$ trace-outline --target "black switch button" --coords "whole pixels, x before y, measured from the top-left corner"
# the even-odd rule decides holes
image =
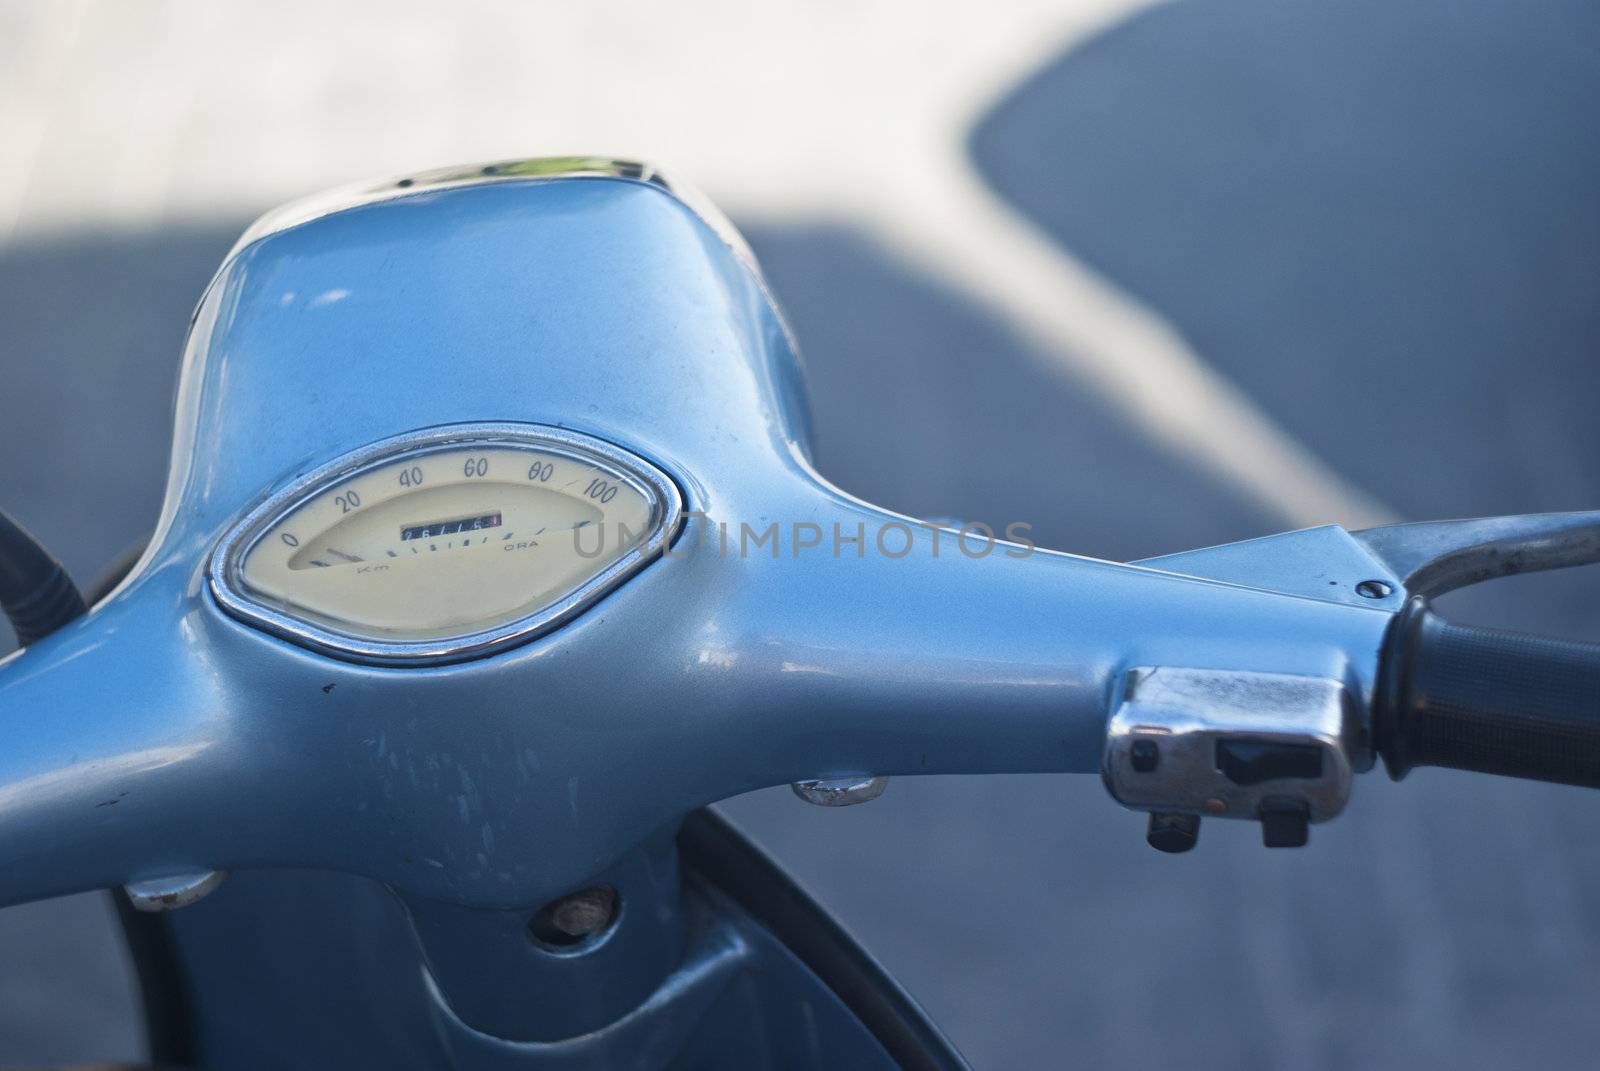
[[[1264,798],[1260,807],[1260,816],[1264,846],[1269,848],[1302,847],[1308,842],[1309,830],[1309,805],[1303,800],[1277,796]]]
[[[1200,823],[1199,816],[1180,813],[1154,812],[1149,815],[1147,831],[1147,842],[1155,849],[1172,855],[1190,851],[1197,842]]]
[[[1153,740],[1134,740],[1131,745],[1129,752],[1130,763],[1134,771],[1140,773],[1149,773],[1154,772],[1159,764],[1160,755],[1158,746]]]
[[[1234,784],[1247,786],[1282,778],[1313,779],[1323,775],[1323,749],[1313,745],[1288,744],[1262,739],[1218,739],[1215,748],[1216,768]]]

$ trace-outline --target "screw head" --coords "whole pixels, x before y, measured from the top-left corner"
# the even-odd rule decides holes
[[[1363,597],[1371,599],[1381,599],[1386,598],[1393,593],[1393,586],[1383,580],[1363,580],[1356,585],[1355,591]]]
[[[607,929],[616,918],[618,903],[617,890],[607,885],[595,885],[548,903],[537,912],[529,924],[530,935],[541,944],[563,949],[577,945]]]

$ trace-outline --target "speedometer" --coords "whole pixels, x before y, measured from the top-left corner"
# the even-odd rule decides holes
[[[655,466],[611,444],[570,431],[533,425],[483,424],[431,429],[373,445],[304,477],[257,508],[224,539],[211,560],[211,588],[220,605],[239,618],[326,653],[387,664],[452,661],[481,654],[533,637],[565,621],[662,552],[674,533],[682,510],[676,485]]]

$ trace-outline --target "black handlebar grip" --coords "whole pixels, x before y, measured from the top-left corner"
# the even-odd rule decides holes
[[[1415,766],[1437,766],[1600,788],[1600,645],[1449,623],[1432,612],[1421,597],[1412,599],[1394,625],[1385,648],[1374,720],[1377,748],[1396,781]]]

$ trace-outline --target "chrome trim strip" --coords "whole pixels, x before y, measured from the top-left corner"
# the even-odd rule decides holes
[[[652,185],[679,201],[714,231],[747,268],[760,277],[760,270],[753,252],[729,220],[699,191],[667,175],[650,163],[606,157],[560,156],[531,158],[440,168],[387,179],[378,183],[364,182],[331,189],[293,201],[265,213],[247,228],[224,259],[224,265],[247,245],[331,214],[380,202],[442,190],[495,183],[594,178],[627,180]]]
[[[302,646],[341,659],[377,665],[398,666],[438,665],[480,657],[535,639],[566,623],[663,553],[677,535],[683,517],[683,498],[674,479],[647,461],[612,444],[568,429],[529,423],[496,422],[447,425],[413,431],[365,446],[297,477],[265,499],[229,530],[212,553],[207,566],[208,585],[218,605],[232,617]],[[257,541],[290,512],[331,485],[402,458],[472,443],[530,446],[594,464],[633,487],[651,503],[650,527],[641,542],[572,592],[511,622],[460,636],[405,642],[386,642],[343,632],[330,625],[311,622],[288,607],[253,592],[241,577],[242,563]]]

